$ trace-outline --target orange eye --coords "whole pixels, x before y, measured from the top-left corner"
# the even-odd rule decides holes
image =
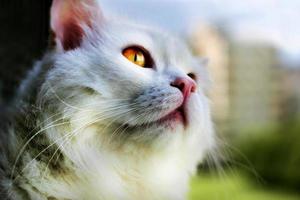
[[[144,52],[140,49],[136,47],[129,47],[125,49],[124,49],[122,53],[128,60],[137,65],[141,67],[145,67],[146,63],[146,56]]]

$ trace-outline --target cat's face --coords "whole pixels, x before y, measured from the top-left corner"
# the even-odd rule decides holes
[[[98,132],[109,130],[114,134],[120,134],[138,138],[155,138],[162,135],[181,134],[200,131],[204,127],[210,127],[210,117],[207,100],[204,94],[207,78],[202,61],[195,59],[187,46],[180,40],[164,32],[130,23],[106,20],[98,13],[92,16],[84,12],[99,11],[91,1],[87,1],[85,6],[79,7],[81,15],[76,17],[73,12],[68,13],[64,10],[63,18],[52,18],[52,27],[56,35],[57,48],[55,58],[55,65],[49,74],[43,90],[55,91],[55,95],[51,94],[52,98],[57,98],[60,110],[69,113],[77,113],[78,123],[87,126],[97,124],[102,128]],[[78,6],[75,0],[70,6],[57,0],[52,9],[52,17],[62,11],[59,7]]]

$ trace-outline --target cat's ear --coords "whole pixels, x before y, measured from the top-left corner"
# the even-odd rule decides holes
[[[101,11],[99,6],[95,0],[53,0],[51,11],[51,28],[54,34],[56,45],[58,49],[65,51],[71,50],[76,48],[80,46],[82,39],[84,35],[84,27],[92,28],[93,24],[98,23],[103,19]]]

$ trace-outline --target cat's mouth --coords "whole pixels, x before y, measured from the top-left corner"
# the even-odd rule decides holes
[[[133,125],[133,126],[128,124],[124,125],[128,128],[139,129],[154,127],[163,127],[167,129],[171,129],[173,130],[177,128],[179,124],[180,125],[183,125],[181,126],[185,127],[187,126],[187,122],[185,105],[183,104],[178,107],[164,116],[159,119],[155,121],[153,121],[139,125]]]
[[[171,125],[179,123],[183,124],[185,126],[187,125],[186,114],[185,109],[183,103],[182,105],[168,114],[157,121],[156,123],[161,124],[171,124]]]

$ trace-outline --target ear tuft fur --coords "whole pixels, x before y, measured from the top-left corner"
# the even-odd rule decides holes
[[[54,33],[56,37],[55,39],[57,47],[66,51],[74,49],[80,46],[80,44],[84,35],[84,31],[83,26],[87,26],[92,28],[93,21],[101,20],[102,16],[100,10],[100,8],[95,0],[53,0],[51,11],[51,28]]]

